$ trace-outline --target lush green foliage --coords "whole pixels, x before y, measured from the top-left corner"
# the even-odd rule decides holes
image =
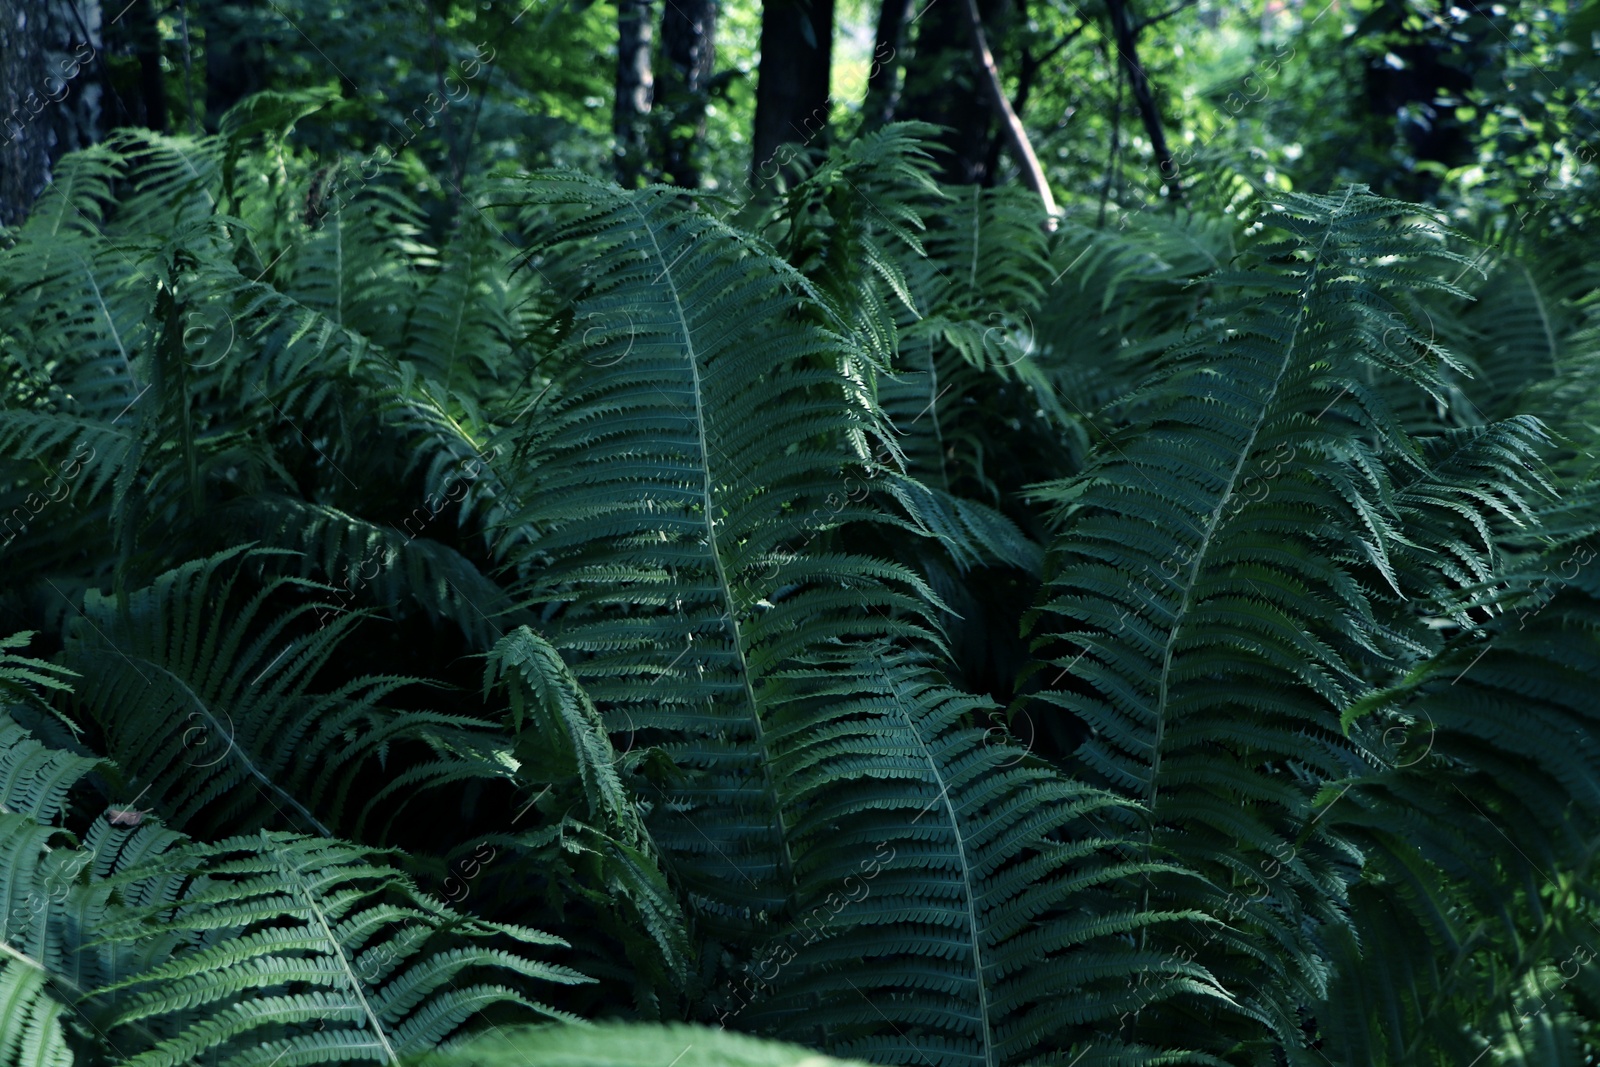
[[[1515,254],[1476,245],[1439,213],[1346,184],[1323,196],[1236,184],[1196,192],[1186,210],[1100,228],[1095,205],[1073,206],[1052,232],[1017,189],[939,190],[919,125],[891,125],[838,148],[791,190],[743,204],[656,186],[629,191],[568,170],[483,181],[436,200],[384,183],[348,184],[310,211],[315,172],[288,137],[325,99],[313,91],[257,95],[199,139],[127,132],[71,158],[0,257],[0,516],[12,634],[0,642],[0,1066],[89,1064],[826,1063],[801,1050],[698,1029],[591,1022],[719,1024],[865,1062],[954,1065],[1586,1063],[1600,1051],[1591,862],[1600,830],[1600,591],[1596,405],[1600,339],[1593,259],[1554,222]]]

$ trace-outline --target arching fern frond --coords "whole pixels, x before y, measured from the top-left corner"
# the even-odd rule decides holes
[[[1540,1040],[1534,1021],[1557,1028],[1543,1040],[1565,1035],[1567,1051],[1546,1062],[1581,1062],[1575,1051],[1595,1052],[1594,1037],[1561,1021],[1595,989],[1590,944],[1599,901],[1591,888],[1600,826],[1600,700],[1600,571],[1593,564],[1600,547],[1600,498],[1592,485],[1576,490],[1539,537],[1550,542],[1525,555],[1478,598],[1479,619],[1436,654],[1345,710],[1342,720],[1353,730],[1381,731],[1387,759],[1368,773],[1323,787],[1321,820],[1360,847],[1366,857],[1362,890],[1354,895],[1357,936],[1337,943],[1340,976],[1317,1011],[1327,1046],[1349,1060],[1396,1065],[1430,1060]]]
[[[132,779],[149,784],[149,801],[165,816],[186,827],[257,827],[283,821],[326,834],[334,826],[353,826],[357,834],[379,814],[386,825],[425,789],[462,777],[505,777],[503,762],[488,755],[464,755],[492,746],[490,739],[471,736],[483,724],[467,716],[386,708],[382,700],[414,681],[399,676],[359,677],[319,693],[313,686],[359,616],[323,599],[275,613],[275,599],[295,590],[317,594],[327,590],[296,579],[276,578],[253,585],[245,565],[272,551],[239,548],[174,569],[129,597],[125,609],[91,592],[67,635],[66,661],[85,675],[74,698],[84,720],[99,724],[112,756]],[[396,750],[410,752],[401,772],[380,776]],[[362,798],[358,811],[346,811],[353,797]]]
[[[1423,617],[1451,592],[1493,570],[1497,549],[1482,533],[1498,511],[1527,515],[1518,495],[1533,486],[1537,425],[1513,424],[1427,448],[1411,439],[1367,380],[1369,375],[1397,376],[1426,391],[1440,387],[1435,368],[1450,362],[1385,295],[1415,286],[1449,288],[1417,260],[1462,258],[1444,250],[1441,231],[1426,224],[1390,225],[1389,217],[1410,210],[1353,187],[1341,196],[1282,196],[1262,220],[1286,236],[1264,239],[1243,268],[1220,272],[1212,283],[1242,294],[1221,304],[1226,327],[1218,338],[1172,352],[1138,402],[1148,415],[1109,441],[1085,474],[1047,489],[1061,516],[1048,609],[1067,624],[1055,637],[1080,652],[1053,663],[1076,684],[1041,696],[1084,721],[1091,735],[1077,755],[1095,778],[1141,802],[1150,816],[1128,828],[1130,846],[1161,849],[1207,877],[1207,891],[1160,905],[1221,915],[1233,889],[1251,887],[1236,936],[1208,940],[1196,956],[1266,1029],[1212,1026],[1206,1048],[1219,1055],[1236,1041],[1295,1049],[1304,1043],[1298,1011],[1325,994],[1324,929],[1346,926],[1345,893],[1358,852],[1315,817],[1316,787],[1375,765],[1369,737],[1345,738],[1338,715],[1373,683],[1395,676],[1438,642]],[[1160,1011],[1145,1011],[1133,1033],[1158,1045],[1188,1039],[1189,1027]],[[1401,357],[1387,335],[1402,330],[1427,358]],[[1144,898],[1150,907],[1165,899],[1152,888]]]
[[[530,603],[547,605],[549,641],[569,656],[579,680],[615,729],[637,730],[659,742],[683,771],[670,796],[648,792],[655,837],[703,912],[748,927],[773,914],[786,896],[790,865],[770,765],[765,709],[788,657],[822,643],[890,635],[934,641],[927,588],[909,569],[864,557],[807,548],[830,528],[879,515],[853,498],[871,442],[884,434],[864,383],[845,373],[867,356],[815,322],[816,303],[801,276],[693,205],[683,194],[663,188],[626,192],[566,175],[540,180],[521,193],[542,256],[583,262],[589,287],[574,296],[570,327],[559,347],[560,396],[507,434],[521,475],[515,488],[525,507],[515,518],[534,533],[518,562],[517,592]]]
[[[1118,1032],[1144,1001],[1180,999],[1208,1016],[1240,1008],[1201,965],[1142,944],[1145,930],[1219,929],[1210,915],[1139,902],[1140,885],[1195,881],[1194,875],[1158,854],[1139,855],[1122,848],[1117,825],[1134,816],[1129,800],[1064,775],[973,721],[991,702],[952,691],[914,655],[857,649],[871,664],[848,672],[823,664],[787,672],[793,696],[776,720],[784,746],[779,765],[792,807],[798,893],[791,921],[720,1007],[723,1015],[840,1053],[888,1063],[997,1067],[1055,1052],[1080,1064],[1143,1063]]]
[[[197,1055],[222,1055],[234,1063],[262,1065],[334,1058],[392,1065],[435,1046],[473,1015],[495,1004],[514,1004],[552,1019],[566,1016],[528,997],[529,982],[571,984],[589,981],[577,972],[530,957],[527,946],[560,946],[562,941],[532,929],[465,918],[421,893],[371,853],[342,842],[263,831],[210,844],[188,843],[113,878],[114,885],[158,877],[183,883],[183,896],[128,909],[102,932],[108,943],[129,945],[170,936],[178,942],[167,956],[95,992],[114,1007],[113,1026],[131,1067],[178,1067]],[[138,1022],[162,1035],[155,1043],[122,1037]]]

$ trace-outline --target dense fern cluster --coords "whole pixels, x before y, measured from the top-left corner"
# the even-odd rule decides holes
[[[0,1064],[641,1063],[810,1064],[801,1046],[860,1062],[956,1065],[1575,1063],[1600,1052],[1590,866],[1600,829],[1600,507],[1593,388],[1600,363],[1592,263],[1480,253],[1435,216],[1352,186],[1322,197],[1240,187],[1196,192],[1185,213],[1106,226],[1069,215],[1052,231],[1014,190],[938,191],[916,126],[893,126],[844,147],[783,196],[750,206],[551,173],[471,190],[444,217],[375,184],[318,218],[298,211],[313,176],[284,140],[310,102],[263,94],[202,140],[129,133],[75,156],[0,257],[0,502],[9,636],[0,641]]]

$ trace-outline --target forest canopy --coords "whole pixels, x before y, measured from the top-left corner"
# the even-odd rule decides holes
[[[496,1067],[1156,1067],[1578,1067],[1600,1061],[1600,246],[1596,239],[1600,4],[1424,0],[373,0],[0,0],[0,935],[0,1067]]]

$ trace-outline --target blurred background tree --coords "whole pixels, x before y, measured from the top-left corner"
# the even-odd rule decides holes
[[[7,122],[0,218],[19,219],[60,155],[129,125],[173,132],[214,130],[225,110],[254,91],[322,90],[338,101],[299,128],[292,146],[323,161],[386,149],[399,159],[383,179],[429,186],[448,198],[462,182],[494,171],[560,164],[620,178],[740,192],[782,150],[789,178],[830,144],[899,118],[940,124],[941,178],[950,184],[1004,185],[1018,175],[962,3],[895,0],[670,0],[492,0],[378,0],[365,4],[303,0],[137,0],[113,12],[94,0],[8,1],[15,17],[0,18],[0,84]],[[975,8],[1006,94],[1058,199],[1140,210],[1232,172],[1258,173],[1287,188],[1322,189],[1350,180],[1503,224],[1535,190],[1561,191],[1561,226],[1578,225],[1592,208],[1594,178],[1575,150],[1595,136],[1598,14],[1595,4],[1393,0],[976,0]]]

